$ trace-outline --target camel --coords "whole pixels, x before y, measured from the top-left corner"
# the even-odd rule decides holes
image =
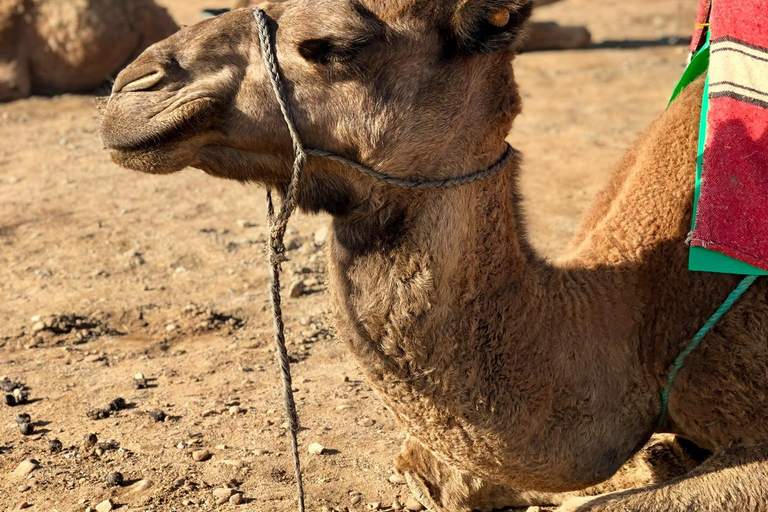
[[[171,35],[179,28],[166,11],[151,0],[0,0],[0,102],[27,97],[32,94],[52,94],[93,90],[111,78],[150,45]]]
[[[542,259],[527,240],[517,179],[522,160],[516,153],[495,176],[453,189],[415,190],[396,188],[321,157],[309,157],[297,202],[307,212],[327,212],[333,217],[329,238],[329,294],[336,330],[415,445],[407,447],[399,466],[415,469],[413,490],[430,498],[469,474],[471,486],[565,494],[609,480],[655,433],[674,434],[713,454],[704,462],[678,478],[594,497],[566,498],[559,511],[682,512],[692,510],[765,510],[768,493],[768,344],[768,285],[760,279],[723,318],[686,361],[670,392],[668,414],[660,425],[661,395],[672,362],[741,280],[738,276],[688,272],[687,267],[703,78],[688,86],[635,143],[586,215],[570,246],[556,262]],[[305,145],[341,155],[391,176],[413,180],[463,176],[499,161],[521,103],[511,64],[532,7],[527,0],[294,0],[262,6],[269,15],[290,107]],[[101,134],[113,160],[123,167],[154,174],[170,174],[191,166],[217,177],[262,185],[285,194],[294,153],[264,66],[253,12],[243,8],[184,29],[149,49],[119,75],[104,110]],[[462,502],[463,510],[489,510],[481,495],[477,504]]]

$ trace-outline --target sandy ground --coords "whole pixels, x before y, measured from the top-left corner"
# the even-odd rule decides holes
[[[0,510],[13,510],[26,503],[30,510],[84,510],[110,497],[120,511],[145,511],[236,509],[236,505],[217,506],[213,489],[229,486],[242,492],[248,511],[295,511],[289,442],[283,424],[266,291],[264,199],[261,189],[215,180],[194,169],[167,179],[128,172],[111,163],[99,140],[94,98],[68,95],[0,104],[0,374],[28,386],[30,403],[12,408],[0,403]],[[579,217],[637,134],[662,111],[685,63],[685,48],[660,44],[670,36],[687,34],[694,19],[694,1],[682,8],[668,0],[571,0],[539,10],[537,18],[588,25],[600,47],[583,51],[526,54],[514,64],[526,104],[509,140],[527,156],[522,179],[533,242],[545,255],[555,256],[575,229]],[[293,222],[287,280],[303,279],[309,292],[286,302],[286,317],[300,414],[304,427],[301,437],[309,510],[368,510],[378,502],[384,509],[409,497],[406,487],[390,481],[391,463],[404,437],[340,342],[334,338],[326,311],[322,234],[327,218],[300,216]],[[202,0],[165,0],[180,23],[195,23],[200,8],[212,5]],[[104,407],[119,396],[129,407],[104,419],[89,419],[88,411]],[[28,457],[41,464],[26,480],[10,473]],[[21,412],[31,414],[36,433],[22,437],[15,420]],[[108,487],[106,477],[117,470],[126,478],[122,486]],[[329,454],[308,455],[305,448],[314,441],[326,446]],[[134,374],[147,377],[149,388],[135,389]],[[210,450],[211,458],[195,462],[192,451]],[[147,411],[163,410],[166,421],[154,421]],[[88,447],[83,437],[95,432],[99,444]],[[59,439],[63,450],[51,454],[49,441]],[[609,48],[611,41],[629,41],[628,48]]]

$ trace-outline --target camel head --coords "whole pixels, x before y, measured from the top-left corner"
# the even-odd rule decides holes
[[[471,171],[497,160],[520,103],[511,69],[511,59],[533,5],[530,0],[292,0],[261,5],[269,19],[290,108],[305,146],[335,153],[391,175],[411,179]],[[264,65],[256,21],[251,9],[240,9],[186,28],[149,48],[118,76],[104,112],[102,137],[114,160],[127,168],[163,175],[191,166],[220,177],[264,183],[279,189],[287,184],[293,156],[290,139]],[[364,179],[320,158],[310,158],[307,177],[316,187],[354,188],[351,182]]]

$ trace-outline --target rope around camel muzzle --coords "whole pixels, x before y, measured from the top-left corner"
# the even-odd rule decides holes
[[[399,187],[413,189],[431,189],[456,187],[488,178],[496,174],[507,165],[514,153],[510,145],[505,143],[505,151],[498,161],[489,167],[463,176],[434,180],[410,181],[386,175],[343,157],[321,150],[304,148],[289,108],[280,73],[276,50],[273,41],[266,12],[255,6],[253,11],[258,27],[260,44],[263,58],[273,90],[291,137],[294,155],[291,179],[279,213],[275,212],[271,191],[267,192],[269,235],[268,252],[271,282],[270,290],[274,322],[274,336],[282,379],[282,389],[289,426],[298,492],[298,508],[300,512],[305,512],[303,485],[297,436],[300,427],[293,395],[290,362],[286,347],[280,288],[280,273],[282,263],[286,261],[284,239],[289,219],[296,208],[299,189],[308,155],[325,158],[377,180]]]

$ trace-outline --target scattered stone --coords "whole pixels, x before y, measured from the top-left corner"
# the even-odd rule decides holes
[[[30,503],[24,502],[22,502],[18,504],[17,509],[20,510],[26,509],[31,507],[32,506]]]
[[[404,485],[406,482],[405,477],[402,475],[397,473],[393,473],[389,478],[390,483],[394,484],[395,485]]]
[[[236,219],[236,224],[241,228],[250,228],[257,227],[260,225],[257,223],[252,222],[242,219],[238,219],[237,221]]]
[[[167,332],[171,332],[179,329],[179,325],[171,323],[166,325],[166,330]]]
[[[391,507],[393,510],[398,510],[402,509],[403,505],[396,499],[395,499],[392,504]]]
[[[26,484],[22,484],[17,487],[17,491],[22,493],[28,491],[32,487]]]
[[[14,396],[11,394],[8,394],[4,395],[4,402],[7,406],[11,406],[12,407],[16,405],[16,401]]]
[[[112,487],[119,486],[123,484],[124,480],[122,473],[115,471],[116,472],[111,472],[107,475],[106,479],[107,485]]]
[[[197,450],[192,453],[192,457],[195,461],[200,462],[208,460],[211,456],[211,454],[208,450],[204,449],[200,449],[202,450]]]
[[[324,446],[322,444],[318,443],[311,443],[308,447],[308,453],[314,455],[320,455],[324,454],[326,450]]]
[[[213,494],[216,499],[216,504],[219,505],[226,503],[235,491],[229,488],[218,488],[213,490]]]
[[[369,427],[374,426],[375,422],[372,418],[364,417],[366,418],[361,418],[358,422],[359,425],[365,427]]]
[[[326,242],[328,233],[328,229],[329,228],[325,227],[318,230],[314,233],[314,241],[315,245],[319,246],[323,246]]]
[[[112,510],[114,506],[110,498],[101,502],[95,506],[95,508],[96,512],[108,512]]]
[[[405,503],[404,505],[407,510],[411,511],[416,512],[424,510],[424,506],[414,498],[409,498]]]
[[[31,418],[29,414],[25,413],[22,413],[17,416],[16,420],[17,424],[29,423],[31,422]]]
[[[241,413],[242,412],[243,412],[241,408],[237,405],[232,405],[234,406],[229,407],[228,411],[230,415],[236,415]]]
[[[60,452],[63,448],[62,442],[60,440],[56,439],[52,439],[48,441],[49,451],[52,453],[56,453]]]
[[[154,421],[161,422],[165,420],[166,419],[166,415],[164,411],[157,409],[148,412],[149,415]]]
[[[94,433],[89,433],[84,436],[83,442],[83,446],[85,449],[89,449],[96,445],[98,442],[98,438],[96,434]]]
[[[110,402],[108,406],[109,410],[114,411],[119,411],[127,408],[127,404],[124,398],[118,397]]]
[[[304,293],[306,289],[306,285],[304,281],[295,281],[290,284],[289,291],[289,296],[292,298],[298,298]]]
[[[360,503],[362,500],[362,496],[358,494],[351,496],[350,502],[352,505],[356,505]]]
[[[233,505],[240,505],[243,501],[243,494],[239,493],[234,493],[229,499],[229,503]]]
[[[381,503],[379,502],[372,502],[367,505],[367,506],[369,510],[379,510],[381,507]]]
[[[86,415],[89,419],[96,420],[100,420],[105,419],[110,417],[110,412],[108,409],[104,409],[98,408],[100,409],[94,409],[87,411]]]
[[[133,385],[135,389],[146,389],[148,386],[147,379],[145,378],[143,373],[135,373],[134,378]]]
[[[26,459],[19,464],[12,474],[16,477],[22,479],[27,477],[31,473],[39,467],[39,463],[33,459]]]
[[[22,404],[27,402],[28,398],[28,391],[22,388],[16,387],[12,393],[16,403],[16,405]]]
[[[537,506],[531,506],[525,511],[528,512],[541,512],[541,507]]]
[[[44,330],[46,327],[45,323],[42,321],[38,321],[33,324],[32,329],[33,334]]]
[[[26,422],[28,423],[23,423],[19,424],[19,429],[21,434],[25,436],[32,435],[34,432],[34,426],[32,423]]]

